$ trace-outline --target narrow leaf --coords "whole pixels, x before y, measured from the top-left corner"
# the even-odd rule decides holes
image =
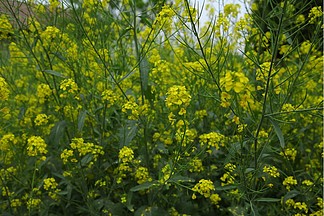
[[[152,181],[154,182],[146,182],[142,184],[136,186],[130,189],[130,191],[134,192],[148,189],[155,186],[159,185],[160,184],[156,181]]]
[[[62,138],[63,138],[65,130],[67,126],[67,122],[66,124],[65,120],[63,120],[61,121],[56,123],[54,127],[52,129],[50,135],[50,141],[51,145],[56,146],[57,146]]]
[[[176,176],[172,176],[169,180],[169,182],[194,182],[195,180],[191,178],[184,176],[178,175],[174,175]]]
[[[294,190],[287,192],[287,193],[284,197],[284,203],[289,199],[290,199],[300,194],[300,192],[296,190]]]
[[[125,125],[123,125],[119,130],[120,144],[121,148],[123,146],[128,146],[131,141],[132,141],[135,136],[137,132],[138,128],[135,122],[130,120],[128,121],[127,121]]]
[[[144,92],[146,92],[148,88],[148,78],[149,66],[148,62],[146,58],[144,58],[140,61],[139,68],[140,66],[141,77],[142,87]]]
[[[282,199],[274,198],[269,198],[263,197],[265,198],[260,198],[256,199],[256,201],[261,202],[280,202],[281,200]]]
[[[85,111],[81,111],[79,114],[78,119],[78,131],[81,132],[84,126],[85,119],[87,114],[88,113],[84,110]]]
[[[281,130],[279,126],[274,120],[270,119],[270,121],[272,124],[274,128],[275,132],[276,133],[280,143],[280,145],[283,149],[285,146],[285,144],[284,137]]]
[[[52,70],[44,70],[44,72],[52,75],[55,76],[63,78],[65,78],[67,77],[62,74],[56,71]]]
[[[81,166],[85,166],[88,165],[89,162],[93,159],[93,155],[92,154],[88,154],[82,158],[81,161]]]

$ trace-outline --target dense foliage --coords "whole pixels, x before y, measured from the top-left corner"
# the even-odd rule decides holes
[[[8,15],[0,15],[1,44],[0,81],[0,209],[1,215],[262,215],[303,215],[318,216],[323,214],[322,184],[323,156],[323,97],[322,93],[323,75],[323,52],[317,48],[322,46],[322,7],[313,7],[304,15],[294,8],[293,0],[284,0],[267,13],[267,17],[257,16],[257,4],[253,5],[250,13],[238,18],[239,5],[227,4],[218,12],[209,1],[205,5],[209,21],[203,23],[201,17],[202,5],[192,5],[187,1],[177,0],[162,7],[147,4],[138,10],[136,6],[137,1],[91,0],[61,2],[57,0],[50,0],[48,5],[25,2],[32,15],[23,23],[13,8],[7,8]],[[294,40],[296,34],[309,26],[313,29],[312,36],[306,40]],[[287,31],[287,21],[295,23],[294,29]],[[276,16],[277,23],[270,18]]]

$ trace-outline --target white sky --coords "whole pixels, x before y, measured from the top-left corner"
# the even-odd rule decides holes
[[[245,0],[197,0],[193,1],[191,0],[192,5],[195,5],[193,4],[199,5],[200,9],[205,2],[205,6],[208,2],[212,2],[212,4],[215,8],[217,12],[225,6],[223,5],[230,4],[238,4],[241,6],[239,16],[238,14],[238,18],[242,17],[247,11],[246,12],[246,7],[244,3]],[[205,10],[202,15],[202,23],[206,22],[204,21],[209,21],[207,16],[207,12]]]

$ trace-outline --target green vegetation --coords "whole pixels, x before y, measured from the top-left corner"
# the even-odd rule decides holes
[[[0,16],[1,44],[0,81],[0,211],[2,215],[212,215],[300,215],[318,216],[323,214],[323,162],[323,94],[323,62],[322,43],[323,13],[321,7],[294,9],[294,0],[284,0],[262,15],[258,15],[257,4],[253,4],[251,14],[238,19],[239,5],[226,4],[217,12],[208,1],[205,5],[211,22],[201,23],[201,7],[177,0],[170,4],[145,4],[138,9],[137,4],[142,1],[87,0],[62,2],[51,0],[49,5],[25,3],[33,15],[26,20],[27,27],[22,27],[21,19],[13,14]],[[299,32],[312,28],[312,36],[301,40]]]

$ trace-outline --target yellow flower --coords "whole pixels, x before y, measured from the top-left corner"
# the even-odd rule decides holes
[[[207,144],[209,148],[212,147],[213,147],[217,150],[221,147],[219,146],[224,146],[224,140],[225,136],[219,133],[215,132],[210,132],[212,133],[204,134],[200,135],[199,138],[201,144],[203,145]]]
[[[287,187],[286,188],[289,192],[292,185],[297,185],[297,180],[293,178],[295,177],[292,176],[290,176],[284,179],[286,180],[283,181],[283,185]]]
[[[46,84],[40,84],[37,86],[37,90],[36,94],[39,100],[39,103],[43,104],[49,97],[52,93],[50,86]]]
[[[283,156],[289,160],[290,160],[294,161],[296,157],[297,153],[297,150],[293,148],[288,148],[286,149],[282,152],[280,152],[280,155]]]
[[[307,214],[308,212],[308,208],[305,202],[300,203],[302,202],[296,202],[294,205],[294,209],[304,210]]]
[[[0,77],[0,100],[8,100],[10,91],[9,90],[8,85],[4,78]]]
[[[320,17],[322,17],[323,14],[321,6],[317,6],[319,7],[313,7],[310,11],[308,17],[310,18],[309,23],[313,24],[315,23],[317,18]]]
[[[312,181],[308,180],[304,180],[302,183],[303,185],[310,186],[314,184]]]
[[[269,166],[267,165],[263,167],[263,172],[264,172],[275,178],[280,176],[280,174],[275,166]]]
[[[134,120],[138,119],[139,115],[139,108],[138,104],[132,101],[128,101],[123,105],[122,110],[122,112],[126,113],[128,115],[128,119],[133,120]]]
[[[135,175],[135,179],[136,179],[138,184],[141,184],[147,182],[152,181],[152,179],[149,175],[148,169],[145,167],[140,167],[136,169]]]
[[[210,200],[212,204],[217,206],[218,207],[220,206],[218,205],[221,200],[220,196],[217,194],[213,194],[210,196]]]
[[[189,162],[190,167],[189,171],[192,172],[196,172],[198,173],[203,171],[204,169],[202,162],[202,160],[196,158]]]
[[[63,161],[63,165],[64,164],[68,163],[68,159],[74,155],[73,150],[64,149],[60,156]],[[75,160],[71,159],[71,162],[77,162],[76,158]]]
[[[173,86],[168,90],[167,95],[167,97],[165,101],[166,102],[166,106],[171,109],[174,108],[172,109],[179,107],[185,108],[190,104],[191,98],[190,94],[187,91],[185,86]]]
[[[29,138],[27,142],[27,154],[30,156],[41,156],[41,160],[45,160],[47,158],[43,156],[47,154],[46,146],[47,148],[47,145],[43,139],[39,136],[33,136]]]
[[[126,146],[124,146],[121,150],[120,148],[119,155],[119,160],[124,163],[132,162],[132,161],[134,158],[134,153],[132,149]]]
[[[54,178],[47,178],[43,180],[44,182],[44,186],[43,186],[45,190],[49,190],[52,189],[52,190],[57,189],[55,188],[59,185],[58,184],[55,180]]]
[[[110,107],[117,101],[117,97],[112,90],[106,90],[104,92],[103,90],[101,97],[103,98],[101,99],[110,103],[107,103],[107,106]]]
[[[210,180],[208,180],[202,179],[198,181],[200,182],[196,184],[192,189],[193,191],[198,193],[202,195],[206,198],[208,198],[212,196],[211,191],[214,191],[215,189],[213,182]]]
[[[48,122],[48,116],[45,114],[38,114],[35,119],[34,122],[36,126],[46,125]]]
[[[35,198],[37,199],[33,198],[29,198],[27,202],[27,209],[30,209],[28,210],[38,208],[40,207],[41,199]]]
[[[77,93],[78,89],[78,85],[71,79],[66,79],[62,81],[60,85],[60,89],[61,89],[64,91],[61,95],[60,93],[60,97],[65,98],[69,94],[75,95]]]

